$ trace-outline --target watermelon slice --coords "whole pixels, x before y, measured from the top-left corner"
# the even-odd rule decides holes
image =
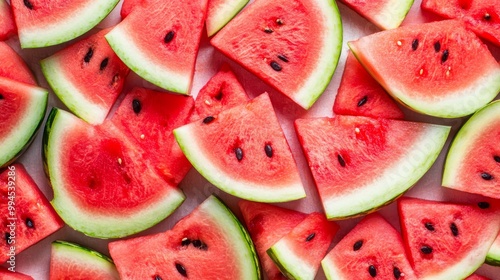
[[[4,167],[21,155],[34,138],[44,118],[48,99],[48,92],[44,89],[22,83],[6,78],[0,77],[0,110],[2,113],[0,116],[0,139],[0,168]]]
[[[253,245],[246,231],[229,209],[219,200],[211,195],[190,214],[182,219],[169,231],[162,233],[125,240],[115,241],[109,244],[110,253],[117,266],[121,279],[153,279],[157,280],[168,279],[210,279],[231,280],[236,279],[247,280],[260,279],[260,272],[258,262]]]
[[[211,44],[225,55],[234,60],[304,108],[309,109],[323,92],[329,83],[337,65],[342,45],[342,26],[340,16],[335,1],[331,0],[284,0],[266,1],[255,1],[240,13],[211,40]]]
[[[496,238],[488,251],[485,262],[490,265],[496,266],[500,266],[500,233]]]
[[[7,39],[11,36],[16,33],[17,30],[16,27],[13,16],[12,11],[9,4],[4,0],[0,0],[0,41],[3,41]]]
[[[144,156],[142,160],[148,161],[150,166],[154,168],[167,182],[174,186],[178,185],[190,169],[191,165],[182,152],[175,140],[172,130],[185,124],[188,122],[194,106],[194,101],[192,97],[169,94],[141,88],[133,88],[126,96],[113,116],[111,122],[139,147],[145,152]]]
[[[47,175],[54,191],[54,198],[51,202],[58,213],[69,226],[89,236],[103,238],[123,237],[151,227],[172,213],[185,200],[182,192],[162,179],[143,159],[144,152],[120,131],[111,125],[94,127],[65,111],[54,108],[49,115],[45,129],[43,147],[43,154]]]
[[[455,137],[450,148],[446,159],[442,182],[443,186],[466,192],[475,193],[495,198],[500,200],[500,147],[496,141],[500,136],[500,101],[495,101],[477,112],[465,123]]]
[[[290,232],[306,218],[307,214],[272,205],[241,200],[239,203],[239,207],[248,230],[253,241],[264,270],[269,280],[285,280],[286,278],[280,271],[273,261],[266,252],[269,248]]]
[[[209,116],[213,116],[217,115],[222,111],[229,108],[246,103],[249,99],[245,91],[233,72],[227,64],[224,64],[218,72],[207,83],[199,92],[196,98],[195,107],[191,120],[192,121],[203,119]]]
[[[386,119],[375,119],[363,117],[345,116],[338,115],[333,118],[297,119],[295,125],[299,138],[317,187],[326,215],[330,219],[342,219],[365,214],[389,203],[403,193],[419,180],[431,166],[438,156],[446,140],[451,127],[428,124]]]
[[[378,118],[403,119],[405,115],[401,110],[385,91],[370,75],[362,66],[350,51],[347,57],[345,68],[335,100],[333,110],[335,114],[373,117]]]
[[[31,276],[17,272],[9,271],[9,270],[4,268],[0,268],[0,279],[17,280],[33,280],[33,278]]]
[[[422,9],[446,18],[461,19],[469,29],[473,30],[477,35],[492,42],[500,47],[500,6],[497,2],[488,0],[476,0],[472,1],[456,0],[452,1],[448,0],[423,0],[421,4]]]
[[[266,92],[246,104],[228,109],[215,116],[211,116],[181,127],[174,130],[174,134],[182,150],[193,166],[210,182],[220,189],[235,196],[253,201],[270,202],[277,202],[295,200],[305,197],[305,193],[296,164],[272,106],[269,96]]]
[[[348,43],[357,58],[370,73],[392,96],[403,104],[416,111],[421,113],[439,117],[450,118],[465,116],[471,114],[491,101],[500,92],[500,66],[480,39],[460,22],[455,20],[449,20],[402,27],[394,30],[385,31],[364,37],[356,41]]]
[[[207,8],[207,0],[186,1],[168,0],[151,0],[138,7],[120,23],[109,32],[106,37],[113,50],[131,70],[146,80],[162,88],[179,93],[188,94],[190,90],[194,73],[196,57],[197,55]]]
[[[322,266],[328,279],[362,280],[367,279],[417,279],[414,274],[413,270],[405,254],[405,250],[401,236],[381,215],[374,213],[367,216],[358,223],[328,254],[322,261]]]
[[[3,244],[0,248],[0,263],[7,262],[12,267],[16,267],[16,255],[20,253],[48,236],[63,227],[64,223],[57,215],[41,191],[22,165],[18,164],[14,164],[5,169],[0,175],[0,212]]]
[[[412,0],[382,0],[370,1],[348,0],[340,0],[340,2],[346,5],[371,22],[381,29],[393,29],[399,27],[405,18],[411,7],[414,1]]]
[[[92,124],[99,124],[103,122],[116,99],[122,90],[124,82],[129,70],[114,53],[103,36],[108,33],[109,29],[105,29],[93,35],[81,40],[41,61],[42,72],[50,85],[56,94],[71,111],[86,121]]]
[[[470,275],[484,262],[487,252],[500,230],[500,204],[496,202],[481,202],[476,205],[458,204],[423,200],[412,198],[404,198],[398,201],[398,209],[404,241],[410,260],[418,279],[463,279]]]
[[[12,7],[16,24],[18,29],[20,43],[22,48],[36,48],[49,46],[59,44],[75,38],[85,33],[94,27],[110,13],[120,0],[79,0],[75,1],[59,0],[53,0],[49,1],[41,0],[11,0]]]
[[[50,280],[69,279],[89,279],[112,280],[119,280],[119,275],[111,259],[104,255],[91,249],[85,248],[77,244],[64,241],[57,240],[52,243],[50,263]]]
[[[29,68],[23,60],[9,45],[4,42],[0,42],[0,61],[3,61],[0,65],[0,77],[4,77],[24,83],[33,85],[37,84],[36,80],[33,74]]]
[[[209,0],[208,5],[207,16],[206,21],[206,25],[208,37],[212,36],[216,33],[228,23],[250,0]]]
[[[289,279],[307,279],[314,280],[320,266],[321,261],[325,256],[334,236],[338,229],[338,226],[332,222],[327,221],[323,213],[314,212],[310,214],[299,224],[295,227],[286,235],[268,249],[267,253],[278,266],[283,274]]]

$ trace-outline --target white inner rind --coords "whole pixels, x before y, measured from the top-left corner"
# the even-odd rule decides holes
[[[192,73],[179,73],[178,70],[169,68],[167,63],[159,63],[154,58],[150,57],[141,49],[135,44],[137,37],[133,37],[127,29],[128,25],[128,22],[124,21],[112,29],[105,37],[112,49],[117,55],[131,70],[144,79],[166,90],[183,94],[188,94],[189,92],[192,80]]]
[[[294,200],[302,198],[306,196],[300,177],[297,182],[289,183],[285,185],[277,185],[275,184],[269,185],[264,182],[243,181],[242,178],[233,178],[231,173],[226,173],[225,170],[218,168],[212,161],[209,154],[203,153],[204,148],[197,142],[198,138],[194,135],[192,129],[196,126],[190,125],[186,125],[172,131],[184,154],[198,172],[210,182],[221,190],[238,197],[253,201],[266,202],[282,202]]]
[[[281,239],[269,249],[268,253],[275,262],[279,263],[278,267],[280,267],[286,271],[285,275],[290,275],[292,279],[303,280],[314,280],[317,270],[310,264],[305,262],[301,256],[297,256],[290,248],[290,247],[284,239]]]
[[[398,28],[405,18],[411,7],[414,1],[412,0],[389,0],[383,8],[381,8],[382,13],[380,13],[374,16],[374,24],[379,25],[377,26],[385,30],[390,29]]]
[[[442,182],[442,185],[446,187],[452,187],[457,185],[456,179],[458,179],[458,174],[462,169],[462,164],[466,159],[465,157],[472,147],[482,135],[482,132],[491,125],[491,121],[496,120],[500,120],[500,101],[495,101],[482,109],[475,114],[464,124],[455,137],[450,148],[446,159],[445,164]]]
[[[35,25],[29,28],[20,28],[18,29],[20,43],[22,48],[36,48],[50,46],[65,42],[77,37],[85,33],[99,23],[110,13],[120,0],[92,0],[74,10],[70,14],[69,10],[65,18],[50,25],[39,26]]]
[[[73,195],[66,188],[66,184],[64,179],[68,174],[63,173],[66,167],[60,165],[64,162],[64,156],[63,152],[65,143],[60,142],[69,128],[73,127],[78,119],[67,112],[57,109],[57,114],[54,118],[48,137],[46,151],[46,159],[49,172],[49,177],[54,193],[54,197],[51,203],[62,219],[70,226],[76,230],[93,237],[106,238],[116,238],[130,235],[151,227],[171,214],[184,201],[185,197],[182,191],[173,188],[161,198],[148,205],[142,205],[142,208],[131,215],[130,214],[124,215],[117,212],[115,216],[108,212],[104,213],[99,213],[99,209],[86,209],[77,201],[72,201]]]
[[[91,124],[102,124],[108,113],[107,109],[92,102],[87,99],[85,94],[80,91],[66,76],[63,70],[61,70],[59,57],[55,56],[44,59],[40,62],[42,71],[46,79],[58,97],[71,111],[84,120]]]
[[[230,21],[250,0],[232,0],[230,1],[226,1],[217,6],[215,11],[213,14],[209,14],[206,21],[206,25],[208,37],[212,36]]]
[[[430,168],[437,158],[445,143],[451,127],[436,125],[428,125],[424,131],[414,139],[412,145],[407,147],[407,152],[402,154],[400,158],[391,163],[387,162],[384,164],[391,164],[381,171],[379,175],[371,181],[365,183],[354,189],[349,193],[339,196],[323,197],[323,206],[328,219],[342,219],[361,214],[377,208],[399,196],[416,183]]]
[[[328,256],[321,261],[321,265],[325,275],[328,280],[333,280],[344,279],[344,277],[345,277],[343,273],[341,273],[341,269],[337,267],[337,264],[332,261]]]

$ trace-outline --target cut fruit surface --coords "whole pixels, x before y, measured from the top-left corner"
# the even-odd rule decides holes
[[[250,0],[236,0],[238,1],[230,0],[209,0],[208,5],[206,24],[207,31],[208,37],[212,36],[216,33],[230,21]]]
[[[16,27],[13,16],[12,11],[9,4],[4,0],[0,0],[0,41],[3,41],[7,39],[11,36],[15,34],[17,30]]]
[[[305,194],[296,164],[275,113],[268,95],[262,94],[246,104],[228,109],[213,117],[209,117],[175,129],[174,134],[182,150],[193,166],[210,182],[222,190],[235,196],[253,201],[270,202],[288,201],[303,198]]]
[[[9,45],[4,42],[0,42],[0,61],[3,61],[0,65],[0,76],[14,80],[24,83],[32,85],[37,85],[37,82],[33,74],[29,68],[23,60]]]
[[[393,29],[399,27],[405,18],[413,3],[413,0],[381,0],[369,1],[347,0],[340,0],[340,2],[345,4],[362,16],[382,29]]]

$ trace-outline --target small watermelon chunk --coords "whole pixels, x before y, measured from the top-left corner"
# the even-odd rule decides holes
[[[187,216],[180,220],[171,230],[158,234],[111,242],[109,246],[110,253],[118,269],[121,279],[186,279],[255,280],[260,279],[260,271],[253,244],[246,231],[231,211],[219,200],[213,196],[210,196]]]
[[[48,92],[44,89],[15,81],[7,78],[0,77],[0,113],[0,125],[0,161],[0,168],[6,166],[20,156],[32,141],[38,130],[44,118],[48,100]]]
[[[7,39],[11,36],[15,34],[17,30],[14,20],[13,14],[9,4],[4,0],[0,0],[0,41],[3,41]]]
[[[345,4],[362,16],[383,30],[396,28],[400,26],[408,13],[414,1],[412,0],[380,0],[370,1],[348,0],[340,0],[340,2]]]
[[[494,101],[477,112],[465,123],[455,137],[450,148],[446,159],[442,181],[442,185],[446,187],[466,192],[479,194],[493,198],[500,199],[500,148],[497,142],[500,137],[500,101]]]
[[[103,122],[118,96],[122,90],[124,82],[129,70],[114,53],[103,36],[108,33],[110,29],[106,29],[79,41],[42,60],[41,65],[43,74],[54,91],[61,101],[75,114],[91,124],[99,124]]]
[[[335,100],[333,110],[335,114],[346,115],[364,116],[377,118],[404,119],[404,114],[401,110],[380,85],[371,76],[362,66],[350,51],[347,57],[345,68]]]
[[[264,93],[246,104],[228,109],[215,116],[208,117],[181,127],[174,130],[174,134],[182,150],[193,166],[203,176],[214,185],[220,189],[235,196],[249,200],[264,202],[278,202],[294,200],[305,197],[305,193],[297,167],[289,146],[276,116],[268,94]]]
[[[295,227],[286,235],[268,249],[267,253],[280,269],[283,274],[289,279],[307,279],[314,280],[320,266],[321,261],[325,256],[332,241],[339,227],[332,222],[328,222],[323,213],[314,212],[310,214],[299,224]]]
[[[307,214],[272,205],[242,200],[238,203],[246,225],[254,244],[264,270],[269,280],[285,280],[286,278],[280,271],[274,262],[267,253],[268,249],[295,228],[299,224],[306,219]]]
[[[301,144],[316,184],[326,215],[330,219],[343,219],[361,215],[373,211],[395,199],[417,182],[430,168],[438,156],[446,141],[451,127],[397,120],[337,115],[333,118],[323,118],[299,119],[295,121],[295,127]]]
[[[71,40],[87,32],[103,20],[113,9],[120,0],[79,0],[75,1],[59,0],[53,0],[49,1],[41,0],[10,0],[12,7],[16,24],[18,29],[20,43],[22,48],[37,48],[55,45]]]
[[[410,260],[418,279],[463,279],[470,275],[483,264],[488,250],[500,231],[500,204],[494,201],[488,202],[480,202],[476,205],[448,203],[411,198],[402,198],[398,203],[398,209],[404,242]]]
[[[250,0],[209,0],[208,5],[207,15],[206,22],[207,33],[208,37],[212,36],[216,33],[228,23]]]
[[[370,73],[394,98],[415,111],[428,115],[446,118],[455,118],[470,115],[491,101],[500,92],[500,66],[490,52],[485,44],[471,31],[467,30],[461,22],[456,20],[447,20],[403,27],[393,30],[376,33],[348,43],[350,48],[361,63]]]
[[[112,280],[119,280],[119,276],[115,266],[110,258],[98,252],[81,246],[77,244],[64,241],[57,240],[52,243],[50,263],[50,280],[71,279],[89,279]]]
[[[18,272],[9,271],[9,270],[4,268],[0,268],[0,279],[13,280],[34,280],[31,276]]]
[[[4,42],[0,42],[0,61],[3,61],[0,65],[0,76],[4,77],[24,83],[32,85],[37,85],[37,82],[32,72],[24,61],[9,45]]]
[[[342,24],[336,3],[332,0],[279,0],[267,1],[263,0],[253,2],[232,20],[211,40],[211,44],[221,52],[241,65],[270,85],[306,109],[310,108],[328,86],[337,65],[342,45]]]
[[[373,213],[364,218],[334,247],[322,261],[322,266],[325,272],[327,279],[364,280],[375,279],[397,279],[404,280],[417,279],[407,258],[402,238],[398,231],[387,222],[382,216],[377,213]]]
[[[203,119],[209,116],[214,116],[227,109],[239,105],[241,105],[249,101],[249,99],[245,91],[233,72],[227,64],[224,64],[218,72],[207,83],[199,92],[196,98],[195,105],[195,110],[190,120],[192,121]]]
[[[56,213],[31,177],[26,170],[21,164],[14,164],[5,169],[0,175],[0,195],[1,233],[3,243],[0,249],[0,262],[12,261],[15,267],[15,256],[50,235],[64,226],[63,222]],[[14,202],[14,209],[12,209],[12,202]]]
[[[499,46],[500,46],[500,6],[498,2],[487,0],[465,0],[423,0],[421,4],[422,9],[446,18],[453,19],[461,19],[469,29],[473,30],[477,35]]]
[[[134,88],[128,93],[111,119],[111,122],[139,147],[145,152],[143,160],[148,161],[153,168],[168,182],[173,186],[177,186],[191,168],[191,165],[182,152],[174,137],[172,130],[188,122],[194,107],[194,101],[192,97],[171,94],[150,90],[143,88]]]
[[[146,80],[162,88],[178,93],[189,94],[194,73],[196,59],[198,51],[207,8],[207,0],[184,1],[172,0],[150,0],[134,8],[132,13],[116,26],[107,34],[106,38],[114,51],[131,70]]]
[[[490,265],[496,266],[500,266],[500,233],[496,238],[495,240],[488,251],[485,262]]]

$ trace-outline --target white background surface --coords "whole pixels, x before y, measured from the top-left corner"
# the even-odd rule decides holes
[[[319,200],[308,167],[297,140],[293,127],[293,119],[314,116],[331,116],[333,103],[343,70],[347,51],[347,41],[378,31],[376,27],[362,18],[344,5],[339,4],[344,28],[344,36],[342,56],[332,81],[324,94],[308,112],[304,110],[269,87],[237,65],[229,62],[244,87],[252,98],[265,91],[269,92],[277,113],[300,169],[302,179],[306,187],[307,198],[293,202],[281,204],[282,206],[299,210],[304,212],[321,211]],[[38,280],[48,279],[50,250],[50,244],[53,240],[60,239],[77,243],[97,250],[108,255],[107,244],[110,240],[103,240],[86,237],[66,226],[64,228],[18,255],[16,266],[17,271],[29,274]],[[188,198],[175,213],[156,226],[137,235],[142,235],[164,231],[171,228],[177,221],[188,213],[212,193],[216,193],[238,214],[237,199],[218,190],[199,175],[195,170],[191,170],[180,186]],[[440,200],[467,200],[470,196],[440,187],[441,175],[444,158],[450,140],[431,170],[406,194],[410,196]],[[195,96],[199,90],[217,70],[222,63],[229,60],[212,48],[204,34],[197,63],[192,95]],[[42,127],[34,142],[29,149],[20,159],[39,186],[49,199],[52,197],[52,191],[44,174],[41,153]],[[42,87],[49,88],[41,73],[38,61],[46,57],[68,44],[42,49],[20,50],[17,38],[12,38],[7,42],[21,53],[35,73]],[[408,119],[449,125],[453,125],[452,136],[465,119],[440,119],[422,116],[404,109]],[[416,0],[409,15],[403,25],[437,19],[420,11],[420,0]],[[400,228],[394,203],[383,208],[381,212],[395,227]],[[336,235],[334,245],[358,222],[359,218],[338,222],[342,229]],[[484,265],[478,272],[493,279],[500,279],[500,269]],[[120,3],[110,15],[99,27],[107,27],[116,24],[119,20]],[[152,87],[131,72],[126,85],[126,89],[136,85]],[[54,106],[65,108],[51,92],[48,111]],[[500,47],[491,47],[498,60],[500,56]],[[325,279],[321,270],[317,279]]]

